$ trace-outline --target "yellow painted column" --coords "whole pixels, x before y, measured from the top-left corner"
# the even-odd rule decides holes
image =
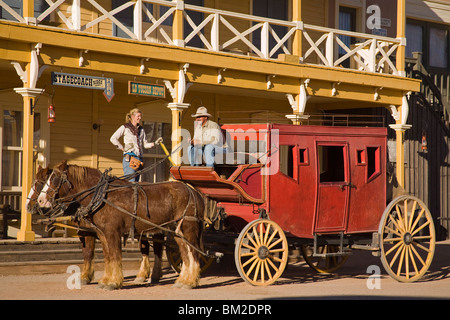
[[[184,1],[180,0],[176,0],[176,9],[174,13],[173,24],[173,26],[172,31],[173,29],[172,39],[175,45],[177,46],[184,47],[184,28],[183,19],[184,5]]]
[[[412,126],[406,124],[406,119],[402,120],[402,108],[400,105],[397,112],[399,116],[395,125],[389,126],[396,131],[396,174],[399,185],[403,187],[405,186],[405,168],[404,145],[404,132]],[[397,38],[401,39],[401,43],[397,50],[396,63],[396,68],[401,76],[406,76],[405,71],[405,58],[406,36],[406,0],[397,0]]]
[[[172,114],[172,152],[178,148],[177,152],[171,155],[172,160],[177,166],[181,165],[181,148],[179,148],[180,144],[182,141],[181,121],[182,117],[182,112],[188,108],[190,104],[174,102],[168,104],[168,108],[171,110]],[[183,150],[186,152],[188,150]]]
[[[28,18],[34,19],[34,0],[22,0],[23,8],[23,16],[27,21],[31,19]]]
[[[397,50],[396,61],[396,67],[401,76],[406,76],[405,71],[405,64],[406,42],[406,0],[397,0],[397,38],[402,40],[400,45]]]
[[[293,55],[300,57],[302,57],[302,30],[297,29],[294,34],[294,36],[292,44],[292,51]],[[292,7],[292,21],[298,23],[302,26],[303,22],[302,21],[302,0],[293,0]]]
[[[25,88],[15,88],[14,90],[23,97],[23,148],[22,171],[22,186],[21,209],[21,228],[17,235],[17,240],[22,241],[34,241],[35,237],[35,233],[32,231],[31,224],[31,214],[27,212],[26,202],[31,186],[33,178],[33,143],[34,121],[34,112],[32,109],[36,98],[44,89]]]

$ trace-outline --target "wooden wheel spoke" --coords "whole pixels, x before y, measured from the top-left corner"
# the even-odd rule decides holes
[[[257,250],[256,246],[257,248],[256,243],[254,247],[253,247],[246,243],[242,243],[242,246],[253,251],[256,251]]]
[[[257,247],[258,248],[259,246],[257,242],[252,238],[254,237],[249,234],[247,234],[246,239],[247,239],[253,244],[253,248],[255,251]],[[244,242],[243,245],[245,244]]]
[[[267,264],[271,266],[274,271],[274,273],[278,272],[279,270],[279,269],[272,261],[272,259],[266,259],[265,262],[266,260]]]
[[[278,240],[274,242],[269,246],[266,247],[269,249],[269,250],[280,243],[281,242],[284,240],[281,238],[278,239]]]
[[[390,219],[397,229],[398,230],[402,233],[405,231],[400,227],[401,226],[397,223],[399,222],[391,215],[390,214]]]
[[[397,248],[401,245],[403,245],[403,243],[404,242],[400,241],[389,250],[384,254],[387,256]]]
[[[402,241],[402,238],[387,238],[382,240],[384,241],[382,242],[386,243],[400,241]]]
[[[269,280],[272,280],[273,278],[270,268],[269,263],[270,260],[266,260],[263,262],[267,275],[269,276]]]
[[[397,227],[403,232],[405,232],[405,222],[403,220],[402,215],[402,211],[400,208],[398,204],[396,205],[396,209],[398,220],[395,220],[398,222]],[[404,211],[408,210],[407,209],[405,206],[405,210],[402,210]]]
[[[418,228],[412,233],[411,232],[411,236],[413,236],[419,232],[421,230],[429,225],[430,225],[430,221],[428,221],[422,225]]]
[[[400,245],[397,250],[396,253],[392,259],[390,263],[390,264],[391,269],[393,265],[397,259],[400,253],[403,252],[405,246],[404,246],[403,242],[400,242]]]
[[[406,250],[406,246],[402,246],[401,251],[400,259],[399,260],[399,264],[397,270],[397,276],[401,276],[400,275],[402,268],[404,260],[405,250]]]
[[[257,264],[255,269],[255,273],[253,279],[254,282],[257,282],[258,277],[260,269],[261,261],[262,260],[257,260]]]
[[[421,217],[422,217],[425,212],[425,208],[422,208],[421,212],[419,214],[415,220],[410,230],[414,230]]]
[[[412,223],[414,216],[414,212],[416,211],[417,201],[414,201],[413,206],[412,208],[410,217],[409,222],[407,227],[407,231],[409,232],[411,231]]]
[[[270,233],[271,226],[270,223],[267,227],[267,230],[266,230],[263,242],[263,245],[266,245],[271,242],[268,242],[268,237]]]
[[[255,247],[259,247],[261,245],[258,232],[257,233],[256,226],[253,226],[253,237],[256,242],[256,243]]]
[[[387,226],[385,226],[384,229],[385,232],[388,233],[392,233],[400,237],[402,236],[401,233],[396,230],[391,228]]]
[[[414,254],[418,260],[419,260],[422,265],[423,266],[427,265],[426,264],[423,260],[419,253],[417,251],[414,246],[411,246],[410,249],[413,254],[414,252]],[[413,259],[414,263],[416,259]]]
[[[428,248],[417,242],[413,241],[412,243],[414,246],[419,248],[428,253],[432,252],[431,251],[430,248]]]

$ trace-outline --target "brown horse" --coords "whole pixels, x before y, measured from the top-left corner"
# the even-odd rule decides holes
[[[47,167],[43,169],[40,165],[39,167],[34,180],[29,194],[27,198],[26,207],[28,212],[32,214],[44,214],[47,213],[40,208],[37,200],[39,195],[45,184],[52,172],[52,170]],[[80,236],[80,240],[82,244],[83,265],[83,269],[80,278],[82,284],[89,284],[92,280],[94,276],[94,269],[93,260],[94,256],[95,244],[96,236]],[[82,226],[87,226],[82,222],[79,224]]]
[[[105,266],[104,276],[98,283],[103,287],[109,289],[116,289],[121,287],[123,283],[121,237],[131,230],[145,235],[160,234],[162,229],[170,228],[174,233],[176,241],[179,247],[183,263],[181,272],[174,286],[178,287],[191,288],[198,286],[200,274],[200,266],[199,262],[201,246],[201,238],[203,222],[204,204],[203,196],[182,182],[170,182],[155,184],[133,184],[121,179],[110,179],[110,183],[94,212],[84,211],[82,218],[89,222],[96,230],[103,247]],[[95,192],[89,192],[82,196],[78,196],[87,190],[98,190],[102,176],[100,171],[92,168],[69,165],[64,161],[54,168],[38,198],[39,207],[49,208],[58,204],[76,201],[84,208],[89,208]]]

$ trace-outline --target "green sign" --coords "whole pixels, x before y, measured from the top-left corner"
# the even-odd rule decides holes
[[[143,83],[131,81],[129,81],[128,92],[130,95],[134,95],[149,96],[154,97],[165,98],[165,89],[164,85],[151,84],[147,83]]]

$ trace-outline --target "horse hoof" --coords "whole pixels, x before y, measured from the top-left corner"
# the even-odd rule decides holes
[[[158,284],[160,280],[159,276],[158,278],[150,278],[150,279],[149,283],[154,284]]]
[[[193,286],[186,284],[180,283],[176,283],[172,286],[175,288],[184,289],[193,289]]]
[[[120,288],[119,287],[119,286],[115,284],[106,284],[108,285],[104,285],[103,289],[107,291],[112,291]]]
[[[145,278],[143,277],[136,277],[134,281],[136,283],[145,283]]]

